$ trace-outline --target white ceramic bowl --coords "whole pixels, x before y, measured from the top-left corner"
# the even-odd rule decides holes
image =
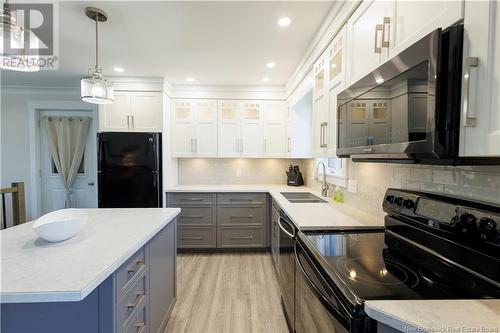
[[[44,215],[35,221],[32,227],[33,231],[41,238],[49,242],[60,242],[71,238],[79,232],[87,221],[88,217],[86,213],[80,209],[73,209],[69,208],[56,211]]]

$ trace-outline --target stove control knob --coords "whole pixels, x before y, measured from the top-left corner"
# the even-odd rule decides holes
[[[476,227],[476,219],[474,215],[467,213],[462,213],[464,214],[460,215],[456,224],[457,229],[459,233],[463,235],[467,235],[472,233],[475,231]]]
[[[410,209],[414,207],[415,205],[414,201],[410,199],[408,199],[403,201],[403,206],[408,209]]]
[[[497,233],[496,227],[498,227],[496,223],[492,218],[482,217],[479,222],[480,234],[480,238],[484,240],[492,239],[496,237]]]
[[[401,206],[403,202],[403,198],[401,197],[397,197],[394,199],[394,203],[399,206]]]
[[[393,203],[394,199],[394,196],[392,195],[387,195],[385,199],[387,202],[392,203]]]

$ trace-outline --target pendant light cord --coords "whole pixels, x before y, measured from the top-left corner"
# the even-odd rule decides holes
[[[99,61],[98,54],[98,21],[97,16],[95,20],[96,28],[96,60],[95,71],[97,72],[99,67],[98,66]]]

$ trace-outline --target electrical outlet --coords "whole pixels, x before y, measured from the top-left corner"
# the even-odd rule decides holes
[[[242,173],[242,172],[241,168],[237,168],[236,171],[236,175],[237,177],[241,177]]]
[[[348,179],[348,192],[355,193],[357,193],[358,190],[357,185],[357,181],[354,179]]]

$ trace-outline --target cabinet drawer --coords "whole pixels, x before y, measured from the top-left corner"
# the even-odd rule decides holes
[[[217,195],[217,205],[241,205],[245,204],[252,205],[266,205],[266,193],[221,193]]]
[[[185,227],[179,227],[177,231],[177,239],[178,248],[216,248],[216,228],[214,227],[197,228]]]
[[[145,253],[144,248],[142,248],[134,254],[130,259],[117,270],[115,279],[116,287],[116,300],[118,300],[126,293],[127,293],[130,287],[139,275],[140,276],[147,269],[147,265]]]
[[[190,206],[207,205],[211,205],[215,204],[215,194],[211,193],[202,193],[193,192],[189,193],[168,193],[168,202],[169,206]]]
[[[148,307],[147,302],[144,302],[144,303],[138,312],[133,318],[132,320],[127,323],[126,322],[126,327],[121,330],[119,330],[120,332],[129,333],[144,333],[148,332],[148,322],[147,318],[148,314]]]
[[[232,227],[219,227],[217,230],[217,244],[219,248],[240,248],[261,247],[265,247],[265,229],[256,227],[244,227],[240,228]]]
[[[178,217],[178,226],[214,226],[216,218],[215,219],[216,211],[215,207],[183,207],[179,216]]]
[[[217,223],[220,227],[222,225],[233,226],[251,225],[256,226],[263,226],[265,221],[265,217],[266,211],[265,207],[218,207],[217,218]]]
[[[130,291],[121,298],[118,302],[116,308],[116,313],[117,327],[122,328],[126,326],[132,315],[135,315],[136,312],[143,307],[145,303],[148,303],[148,290],[147,286],[148,280],[148,276],[144,271],[140,278],[130,287]]]

